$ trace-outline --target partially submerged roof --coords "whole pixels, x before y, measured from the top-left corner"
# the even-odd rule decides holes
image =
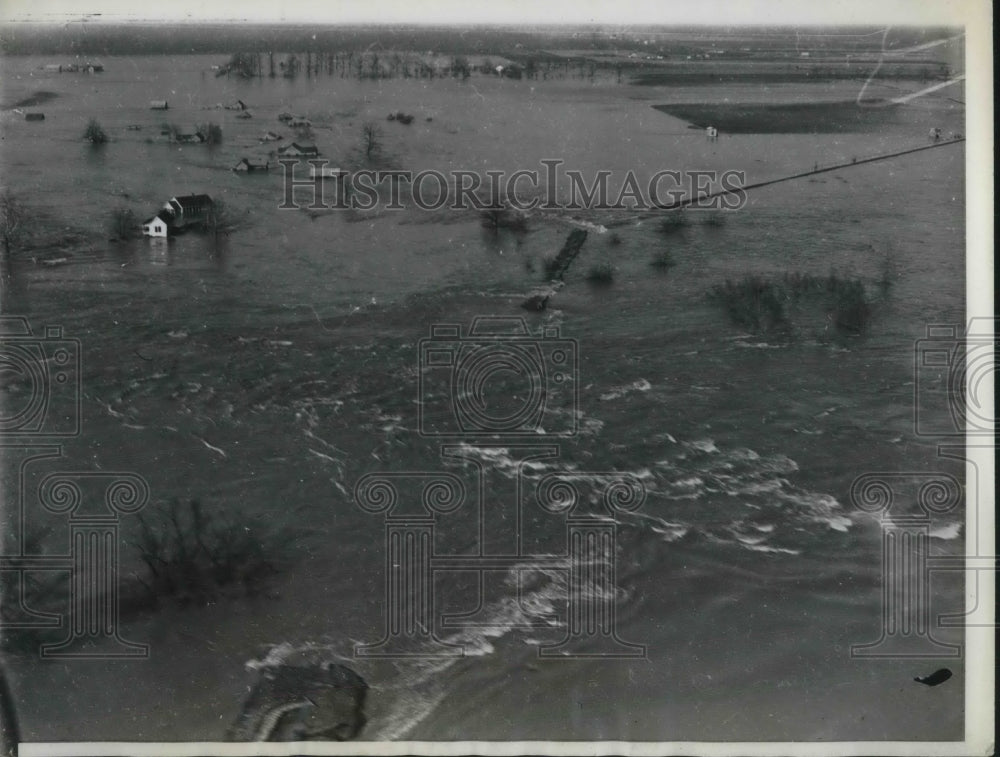
[[[193,195],[178,196],[171,198],[183,207],[198,206],[208,204],[212,204],[212,198],[206,194],[191,194]]]
[[[277,149],[279,153],[283,153],[296,150],[300,152],[316,152],[318,155],[318,148],[312,144],[300,144],[296,142],[293,142]]]

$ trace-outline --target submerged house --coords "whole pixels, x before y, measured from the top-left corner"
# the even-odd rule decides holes
[[[208,194],[195,194],[183,196],[173,197],[155,215],[143,222],[143,235],[153,237],[165,237],[171,234],[179,232],[190,226],[204,224],[209,221],[215,204]]]
[[[169,215],[161,211],[161,212],[144,221],[142,225],[142,229],[143,235],[151,237],[168,237]]]
[[[319,156],[319,152],[315,145],[309,144],[301,145],[295,142],[294,142],[279,148],[277,152],[280,157],[303,157],[310,158]]]
[[[283,139],[283,136],[272,131],[268,131],[262,136],[260,141],[264,142],[277,141]]]
[[[236,172],[246,172],[269,171],[269,162],[265,161],[266,162],[255,161],[247,158],[243,158],[239,162],[232,170]]]
[[[177,129],[173,136],[174,141],[178,143],[185,144],[201,143],[206,141],[205,136],[199,131],[191,127],[186,127]]]
[[[307,118],[295,116],[288,120],[287,123],[289,127],[298,128],[302,128],[311,127],[311,121]]]
[[[150,103],[150,109],[157,110],[169,110],[168,102],[165,100],[151,100]]]
[[[25,115],[25,121],[41,121],[45,119],[44,113],[39,112],[26,112]]]
[[[195,194],[186,196],[174,197],[165,204],[163,210],[173,213],[171,228],[180,229],[190,225],[203,223],[207,221],[214,206],[213,200],[206,194]]]

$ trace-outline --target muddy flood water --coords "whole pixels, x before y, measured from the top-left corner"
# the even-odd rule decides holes
[[[149,484],[146,523],[166,519],[174,499],[239,526],[274,554],[274,573],[249,588],[231,584],[208,596],[141,601],[149,578],[138,514],[120,519],[121,638],[149,645],[144,659],[40,659],[36,645],[64,638],[66,629],[8,637],[8,662],[26,741],[222,740],[261,664],[322,653],[343,660],[370,684],[364,740],[951,740],[963,737],[963,660],[852,657],[851,646],[877,641],[883,633],[882,526],[851,501],[855,478],[883,471],[940,471],[961,478],[964,465],[938,456],[938,441],[915,433],[914,348],[931,324],[962,324],[965,318],[964,151],[961,143],[761,188],[730,213],[687,212],[683,227],[664,230],[661,212],[532,211],[525,231],[489,230],[473,210],[282,211],[282,172],[239,174],[230,170],[242,157],[268,159],[267,129],[296,138],[276,117],[282,110],[309,118],[321,154],[348,171],[364,167],[360,127],[372,119],[383,133],[379,167],[512,172],[553,158],[583,172],[743,170],[747,184],[928,144],[928,129],[964,132],[964,109],[947,90],[889,110],[879,128],[835,133],[722,133],[717,141],[653,106],[687,103],[853,102],[859,82],[668,87],[576,79],[356,80],[333,77],[241,80],[214,76],[215,56],[106,57],[101,75],[40,72],[48,58],[28,56],[3,60],[3,181],[33,213],[32,239],[12,256],[1,303],[4,316],[25,316],[37,335],[52,324],[80,343],[81,433],[4,451],[5,527],[39,554],[68,554],[68,519],[38,506],[39,483],[53,471],[134,472]],[[420,363],[435,324],[458,324],[462,331],[437,340],[455,355],[477,316],[520,317],[543,351],[568,340],[578,359],[573,398],[545,406],[537,438],[422,435],[429,422],[447,424],[449,378],[427,391]],[[386,518],[355,503],[354,486],[368,473],[451,472],[466,486],[467,503],[435,518],[434,555],[505,555],[492,569],[435,572],[435,634],[463,657],[358,658],[355,646],[379,643],[386,630]],[[614,607],[617,639],[646,649],[637,657],[538,656],[566,635],[573,577],[553,556],[566,555],[567,514],[538,508],[533,493],[544,475],[630,474],[646,493],[639,508],[600,516],[615,529],[614,582],[586,601]],[[858,280],[864,289],[865,328],[840,329],[822,297],[789,303],[790,330],[758,332],[735,323],[711,290],[749,274],[780,281],[785,274]],[[165,240],[108,241],[110,210],[126,206],[142,221],[173,196],[196,193],[222,200],[235,225],[219,240],[194,231]],[[519,307],[574,228],[589,230],[582,252],[544,312]],[[930,522],[931,555],[963,553],[963,502]],[[161,123],[222,125],[221,145],[174,145],[160,135]],[[960,573],[934,577],[930,602],[935,614],[961,610]],[[921,380],[939,393],[917,408],[937,428],[950,422],[939,373]],[[43,122],[27,122],[12,108],[37,92],[50,92]],[[66,573],[28,574],[57,584],[38,611],[60,612]],[[956,676],[947,686],[923,687],[912,680],[946,664]],[[96,149],[80,138],[89,119],[98,118],[111,140]],[[895,82],[865,95],[890,98],[919,85]],[[613,268],[611,283],[588,282],[588,270],[603,263]],[[961,641],[960,627],[934,631],[942,645]],[[214,107],[241,99],[253,118]],[[397,110],[415,115],[409,126],[385,118]],[[400,484],[401,499],[420,498],[413,482]],[[513,404],[526,388],[508,373]],[[545,458],[524,464],[545,444],[556,448]]]

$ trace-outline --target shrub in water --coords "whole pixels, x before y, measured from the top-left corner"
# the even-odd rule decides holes
[[[682,211],[671,211],[660,221],[659,228],[660,232],[666,234],[670,234],[678,232],[682,230],[688,226],[689,222],[687,215]]]
[[[667,250],[662,250],[654,256],[650,263],[651,266],[659,270],[667,270],[675,265],[675,261],[671,253]]]
[[[290,541],[286,534],[280,533],[258,521],[239,520],[227,515],[207,514],[198,500],[193,500],[184,508],[176,498],[170,502],[157,520],[152,520],[144,513],[139,515],[140,533],[138,544],[140,556],[147,569],[147,577],[139,579],[153,602],[167,596],[184,603],[204,603],[218,596],[225,588],[237,588],[249,593],[257,589],[263,580],[276,572]]]
[[[482,226],[493,231],[498,231],[502,228],[511,230],[517,233],[525,233],[528,229],[527,216],[523,213],[504,207],[485,208],[480,214]]]
[[[90,119],[84,133],[84,139],[95,145],[103,144],[107,142],[108,138],[106,133],[96,119]]]
[[[831,293],[833,302],[831,312],[834,323],[839,330],[852,334],[863,334],[868,328],[871,316],[871,309],[866,299],[864,287],[860,280],[838,280]]]
[[[109,229],[110,235],[113,240],[126,240],[134,236],[138,225],[134,212],[130,209],[125,207],[119,207],[112,210],[109,222]]]
[[[736,281],[727,280],[724,284],[714,286],[710,293],[710,298],[721,304],[735,323],[756,332],[760,332],[781,329],[786,326],[785,293],[781,286],[757,276],[748,274],[743,279]]]
[[[591,266],[587,274],[586,278],[589,282],[597,284],[611,284],[614,279],[614,266],[609,262],[605,261]]]
[[[727,280],[723,285],[717,285],[710,291],[710,298],[724,306],[734,323],[757,332],[766,332],[777,328],[784,329],[791,327],[787,306],[793,303],[820,309],[825,315],[825,322],[842,335],[859,335],[866,332],[870,324],[872,313],[863,282],[857,278],[842,278],[833,274],[823,277],[788,272],[778,281],[770,281],[755,275],[748,275],[738,282]]]

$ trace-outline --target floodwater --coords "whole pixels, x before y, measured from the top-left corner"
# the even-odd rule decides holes
[[[354,80],[329,77],[245,81],[213,77],[211,56],[108,57],[100,75],[41,73],[42,57],[4,59],[3,180],[36,215],[36,242],[12,260],[2,312],[27,317],[36,331],[55,323],[82,346],[82,433],[64,443],[63,458],[29,464],[28,484],[52,469],[138,472],[153,492],[147,512],[193,498],[284,534],[294,556],[263,592],[123,615],[121,637],[150,645],[144,660],[41,660],[32,649],[9,658],[27,740],[221,740],[260,664],[327,654],[347,660],[372,686],[365,738],[463,739],[770,740],[962,739],[962,661],[855,658],[850,647],[879,639],[882,615],[881,532],[878,519],[851,504],[851,483],[862,474],[883,471],[941,471],[960,476],[961,463],[937,458],[937,444],[914,433],[914,404],[939,426],[949,419],[945,403],[923,399],[914,375],[914,348],[928,325],[964,322],[964,153],[960,144],[763,188],[716,224],[697,211],[684,229],[665,235],[652,212],[535,211],[526,234],[485,231],[474,211],[281,211],[281,174],[239,175],[230,170],[241,157],[267,157],[263,131],[290,132],[275,118],[283,109],[313,120],[315,143],[334,166],[361,168],[360,125],[373,118],[383,131],[381,167],[512,172],[554,158],[579,171],[740,170],[749,183],[924,145],[930,127],[964,132],[962,106],[943,96],[922,97],[895,111],[880,133],[723,135],[715,142],[651,106],[675,102],[850,101],[860,83],[666,88],[581,80]],[[537,658],[566,633],[565,515],[516,517],[519,449],[501,437],[461,439],[459,467],[442,460],[441,440],[420,435],[420,343],[437,323],[469,325],[482,315],[523,317],[531,333],[576,343],[578,401],[547,409],[548,432],[518,444],[557,444],[558,457],[526,470],[528,490],[543,473],[630,472],[647,493],[640,509],[614,517],[617,638],[646,648],[640,658]],[[480,626],[438,626],[438,637],[466,649],[458,658],[354,659],[354,645],[378,643],[385,631],[386,521],[352,502],[353,485],[368,473],[456,470],[473,494],[480,469],[485,500],[436,517],[435,554],[521,554],[525,565],[485,571],[480,593],[472,571],[437,574],[438,612],[479,614]],[[864,283],[873,314],[865,335],[842,335],[821,310],[802,309],[793,338],[748,334],[706,296],[712,286],[748,273],[856,276]],[[165,241],[108,242],[106,225],[112,207],[127,206],[143,219],[171,196],[197,192],[223,200],[237,225],[221,242],[193,232]],[[542,263],[581,221],[594,225],[565,286],[540,314],[518,306],[541,278]],[[170,145],[159,136],[161,123],[208,123],[223,127],[222,145]],[[962,506],[932,518],[931,554],[962,553]],[[51,526],[44,548],[65,552],[66,519],[42,513],[25,483],[26,528]],[[121,576],[141,574],[135,516],[121,518]],[[958,578],[944,577],[931,586],[934,613],[959,610]],[[42,89],[59,95],[42,105],[46,121],[25,123],[12,105]],[[79,138],[92,116],[110,133],[111,143],[95,149]],[[931,689],[912,682],[945,663],[957,674],[951,683]],[[592,286],[584,273],[599,261],[615,266],[611,286]],[[5,472],[9,503],[19,453],[8,450]],[[253,119],[213,106],[244,100]],[[649,263],[665,249],[676,264],[664,272]],[[396,110],[416,115],[410,127],[384,119]],[[960,628],[935,631],[941,642],[960,642]],[[148,110],[154,98],[171,102],[167,113]],[[554,558],[550,565],[527,565],[538,553]],[[575,423],[576,436],[550,436]]]

